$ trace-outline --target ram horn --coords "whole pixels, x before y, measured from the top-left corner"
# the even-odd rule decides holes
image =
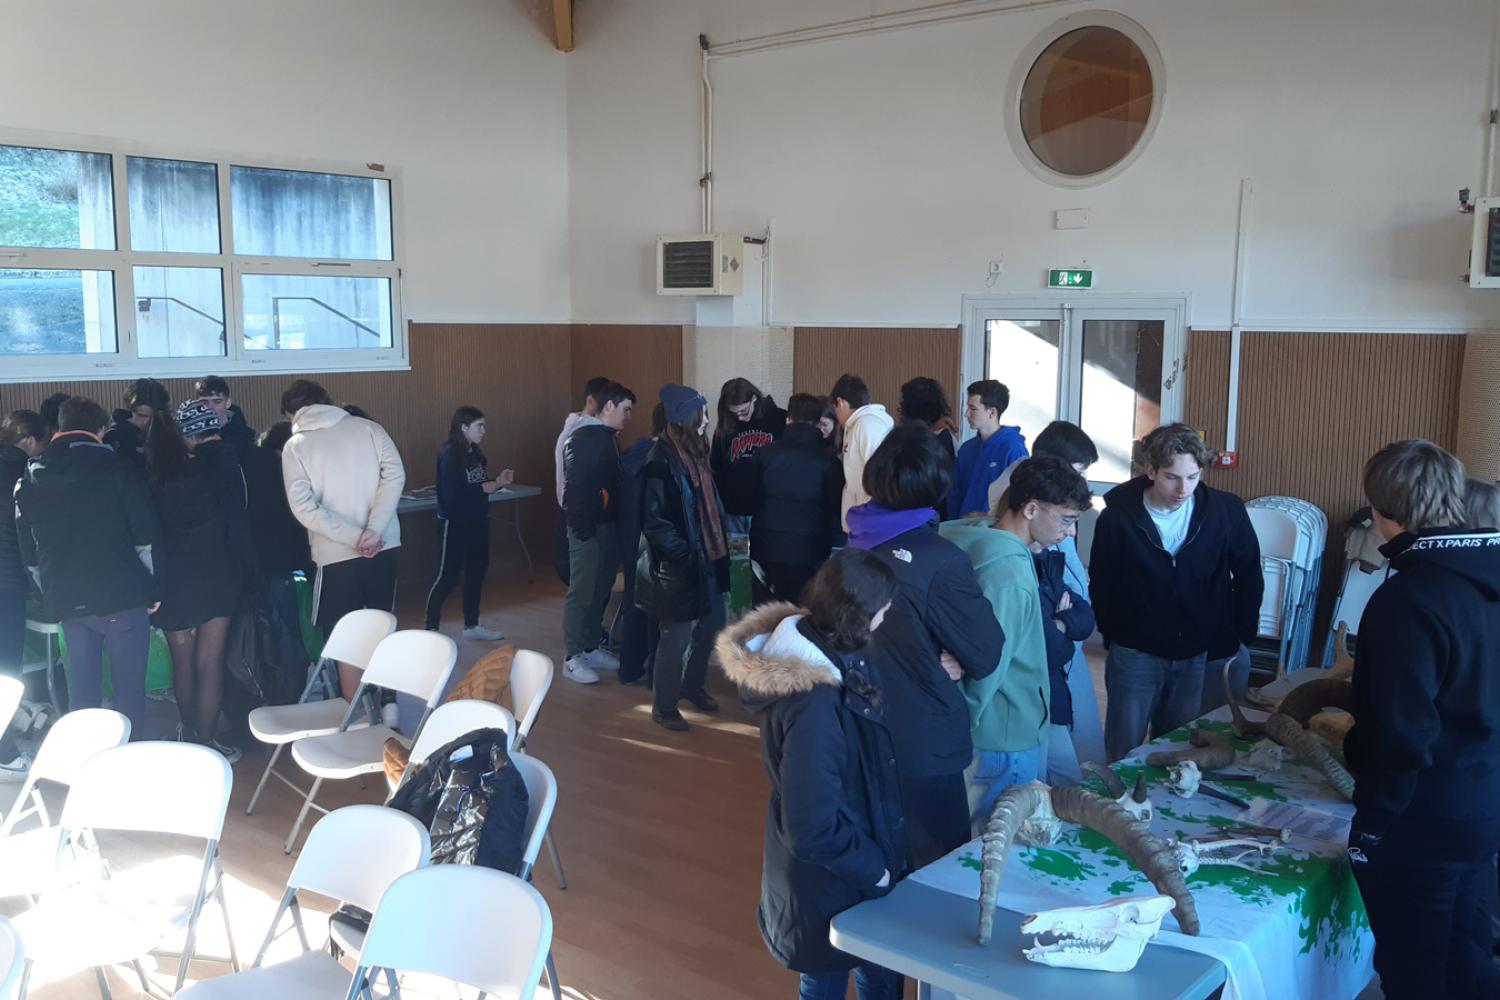
[[[1190,733],[1191,747],[1179,750],[1154,752],[1146,757],[1146,764],[1153,766],[1167,767],[1190,760],[1196,763],[1201,771],[1232,766],[1235,760],[1235,752],[1232,739],[1229,734],[1199,728]]]
[[[1126,794],[1126,789],[1122,779],[1110,767],[1091,760],[1083,765],[1084,770],[1098,777],[1104,785],[1111,800],[1118,800]]]

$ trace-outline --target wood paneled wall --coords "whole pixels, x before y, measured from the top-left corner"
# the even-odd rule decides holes
[[[1237,469],[1213,471],[1207,481],[1248,499],[1273,494],[1294,496],[1317,504],[1329,517],[1328,549],[1325,553],[1320,625],[1327,620],[1342,571],[1343,524],[1364,502],[1360,478],[1365,459],[1392,440],[1423,436],[1449,449],[1454,448],[1465,337],[1458,335],[1376,334],[1245,333],[1242,340]],[[1226,434],[1229,351],[1229,333],[1192,331],[1189,339],[1186,420],[1204,432],[1210,447],[1223,448]]]
[[[963,401],[957,398],[962,356],[962,330],[956,327],[932,328],[841,328],[797,327],[794,332],[794,359],[793,378],[795,391],[826,395],[837,379],[848,371],[864,377],[874,402],[883,403],[895,417],[901,384],[916,376],[930,376],[944,385],[957,420],[962,418]]]
[[[578,408],[586,382],[595,375],[609,377],[631,389],[638,399],[631,421],[620,435],[621,448],[627,447],[637,439],[650,433],[652,412],[659,399],[660,386],[669,382],[681,383],[683,376],[683,328],[679,325],[632,325],[576,324],[571,327],[571,379],[568,412]],[[717,397],[710,395],[710,406],[715,405]],[[708,388],[698,387],[708,396]]]
[[[310,373],[337,401],[357,404],[389,430],[403,457],[410,486],[429,485],[435,480],[435,454],[446,434],[453,410],[460,404],[476,405],[486,413],[487,436],[483,446],[493,469],[515,468],[517,482],[550,488],[553,478],[553,443],[570,400],[571,346],[567,325],[412,324],[410,340],[411,372]],[[129,380],[0,384],[0,408],[37,408],[45,397],[60,391],[89,396],[108,408],[119,407]],[[254,428],[262,429],[279,418],[280,395],[295,375],[230,377],[233,396]],[[402,586],[425,585],[437,561],[431,514],[403,518]],[[552,507],[548,492],[538,499],[521,502],[522,521],[531,553],[544,572],[551,549]],[[192,393],[193,379],[162,379],[176,402]],[[497,553],[515,549],[502,528],[496,527]],[[507,561],[500,565],[508,572],[521,563]]]

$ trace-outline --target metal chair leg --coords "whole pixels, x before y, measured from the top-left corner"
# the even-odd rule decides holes
[[[102,1000],[112,1000],[112,995],[108,985],[106,975],[104,969],[100,967],[95,967],[94,969],[97,984]]]
[[[545,842],[548,849],[558,876],[559,888],[563,890],[567,890],[567,883],[561,860],[550,829],[545,835]]]
[[[272,773],[275,764],[287,744],[278,744],[274,747],[273,752],[245,810],[245,815],[251,815]]]
[[[230,918],[227,908],[227,901],[223,882],[224,878],[222,868],[216,864],[218,881],[218,885],[216,895],[224,923],[229,951],[231,968],[236,973],[242,971],[241,965],[234,939]]]
[[[320,776],[313,783],[308,792],[284,847],[284,853],[289,855],[310,809],[323,780]]]
[[[562,1000],[562,996],[560,988],[560,984],[552,952],[549,948],[545,962],[545,968],[552,995],[555,1000]]]
[[[142,992],[151,997],[151,987],[147,975],[141,962],[139,959],[134,959],[132,964],[136,972],[141,985]]]

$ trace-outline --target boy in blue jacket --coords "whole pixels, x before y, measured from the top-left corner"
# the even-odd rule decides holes
[[[972,383],[967,390],[966,420],[978,435],[962,444],[957,454],[953,482],[947,505],[947,517],[951,519],[974,516],[985,516],[990,513],[989,488],[992,482],[1015,463],[1029,457],[1024,436],[1017,426],[1002,426],[1000,421],[1011,400],[1008,388],[997,380],[987,379]]]

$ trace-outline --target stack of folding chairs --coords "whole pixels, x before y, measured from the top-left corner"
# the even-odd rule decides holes
[[[1327,516],[1312,503],[1290,497],[1270,496],[1249,501],[1247,508],[1260,545],[1265,587],[1256,642],[1251,645],[1252,662],[1264,668],[1275,669],[1279,677],[1307,665],[1314,638],[1314,625],[1323,554],[1327,537]]]

